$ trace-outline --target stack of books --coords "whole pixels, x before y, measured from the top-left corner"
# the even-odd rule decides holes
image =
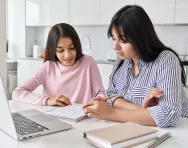
[[[116,148],[129,147],[136,146],[136,145],[144,143],[157,138],[156,132],[158,132],[158,130],[154,129],[144,126],[134,123],[128,122],[127,123],[123,123],[112,126],[94,130],[84,132],[84,138],[88,140],[90,142],[98,147],[103,148]]]

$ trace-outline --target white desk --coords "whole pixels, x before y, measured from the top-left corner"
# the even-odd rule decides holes
[[[111,122],[107,121],[88,118],[77,123],[72,122],[68,122],[68,123],[72,124],[73,128],[69,130],[56,133],[43,136],[23,141],[19,141],[19,142],[11,138],[1,131],[0,132],[0,147],[3,148],[94,148],[96,147],[83,139],[83,132],[88,130],[95,129],[112,125],[117,124],[117,122]],[[187,119],[182,119],[177,127],[173,128],[171,128],[159,129],[161,134],[168,131],[172,133],[172,137],[157,147],[162,148],[187,148],[188,146],[188,119],[186,118]],[[15,101],[10,101],[9,103],[12,111],[19,111],[31,109],[36,109],[41,111],[44,112],[49,109],[49,107],[41,106],[37,106],[23,103]],[[150,143],[148,143],[141,145],[134,148],[141,148]]]

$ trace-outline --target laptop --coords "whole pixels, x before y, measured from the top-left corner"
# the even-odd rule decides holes
[[[28,110],[19,112],[15,112],[11,113],[6,95],[5,96],[5,91],[3,85],[1,77],[0,80],[0,120],[1,118],[0,125],[0,129],[8,135],[19,141],[22,140],[29,139],[35,137],[44,135],[61,131],[71,129],[72,127],[71,125],[59,120],[53,118],[37,110]]]

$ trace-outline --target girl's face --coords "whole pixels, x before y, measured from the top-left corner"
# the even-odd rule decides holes
[[[116,52],[116,53],[120,59],[124,60],[125,59],[129,59],[137,57],[132,45],[130,43],[122,41],[118,36],[115,29],[113,27],[112,32],[112,37],[113,43],[113,47]]]
[[[56,53],[56,55],[59,60],[63,66],[71,66],[75,64],[76,54],[76,50],[74,46],[74,44],[71,38],[67,37],[60,37],[57,42]]]

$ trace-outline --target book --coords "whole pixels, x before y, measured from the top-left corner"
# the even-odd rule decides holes
[[[84,138],[88,140],[90,142],[98,147],[103,148],[115,148],[130,147],[138,145],[148,141],[153,140],[157,138],[157,136],[156,132],[158,132],[158,130],[154,129],[134,123],[130,122],[126,122],[128,123],[121,123],[116,125],[98,129],[84,132]]]
[[[76,104],[71,105],[62,107],[58,107],[54,109],[47,112],[47,114],[51,116],[59,119],[63,119],[70,120],[76,122],[77,122],[87,117],[86,113],[85,115],[82,108],[82,105]]]

